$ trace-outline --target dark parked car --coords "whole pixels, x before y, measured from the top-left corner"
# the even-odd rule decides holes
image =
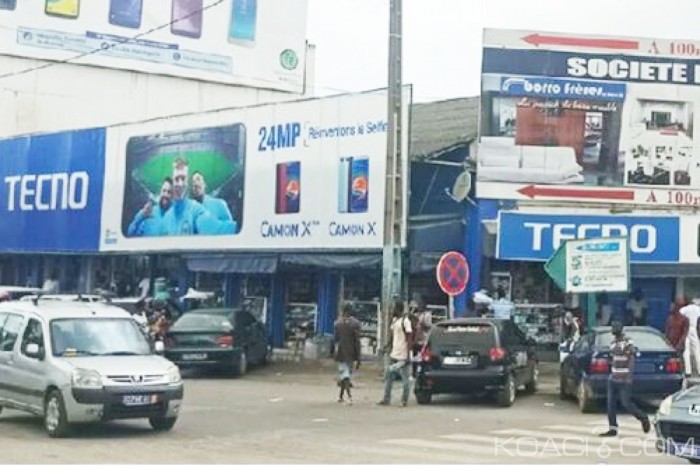
[[[582,412],[590,412],[607,397],[607,382],[610,371],[610,345],[613,339],[610,327],[598,327],[583,335],[562,362],[560,370],[560,393],[562,400],[574,394]],[[677,353],[666,340],[663,334],[651,327],[625,327],[625,335],[631,339],[637,349],[637,353],[633,377],[632,396],[636,398],[661,399],[681,389],[683,381],[683,371],[682,362]]]
[[[423,350],[421,368],[415,384],[415,396],[419,404],[430,404],[433,394],[450,393],[459,393],[468,394],[494,392],[499,405],[509,407],[514,403],[518,387],[524,386],[527,392],[534,393],[537,388],[538,368],[534,345],[512,321],[480,318],[461,318],[442,321],[434,326]]]
[[[249,365],[266,364],[268,357],[268,340],[265,326],[250,313],[244,310],[215,308],[216,309],[200,309],[186,313],[176,321],[168,331],[165,341],[165,356],[181,368],[195,367],[200,368],[222,369],[240,375],[246,373]]]

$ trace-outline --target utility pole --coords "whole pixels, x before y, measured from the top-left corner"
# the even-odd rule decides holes
[[[383,348],[388,340],[391,311],[395,300],[403,300],[402,254],[401,245],[404,212],[403,197],[403,169],[401,148],[402,132],[402,0],[390,0],[389,60],[388,65],[388,104],[387,113],[388,123],[386,165],[385,207],[384,226],[382,284],[382,302],[379,319],[379,333],[378,338],[379,348]]]

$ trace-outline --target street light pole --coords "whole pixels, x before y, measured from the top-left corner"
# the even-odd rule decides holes
[[[403,219],[404,215],[403,194],[403,169],[401,148],[402,132],[402,0],[390,0],[390,18],[387,105],[387,117],[388,123],[386,165],[385,207],[384,226],[382,281],[382,302],[379,319],[379,333],[378,338],[379,348],[384,348],[388,340],[390,315],[395,299],[403,299],[402,290],[403,285],[401,240],[403,235]]]

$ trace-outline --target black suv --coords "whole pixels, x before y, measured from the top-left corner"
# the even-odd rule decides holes
[[[528,339],[516,324],[508,320],[477,318],[462,318],[439,322],[434,326],[422,351],[422,361],[415,385],[415,396],[419,404],[430,404],[433,394],[446,393],[466,393],[495,392],[498,404],[505,407],[511,406],[515,400],[517,388],[523,386],[528,393],[534,393],[537,388],[537,379],[538,373],[534,342]]]

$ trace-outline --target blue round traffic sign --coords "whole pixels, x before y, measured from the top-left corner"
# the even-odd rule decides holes
[[[436,268],[436,277],[439,285],[443,292],[450,296],[455,296],[461,294],[465,289],[469,279],[470,275],[468,263],[464,255],[456,251],[451,251],[444,254],[440,259]]]

